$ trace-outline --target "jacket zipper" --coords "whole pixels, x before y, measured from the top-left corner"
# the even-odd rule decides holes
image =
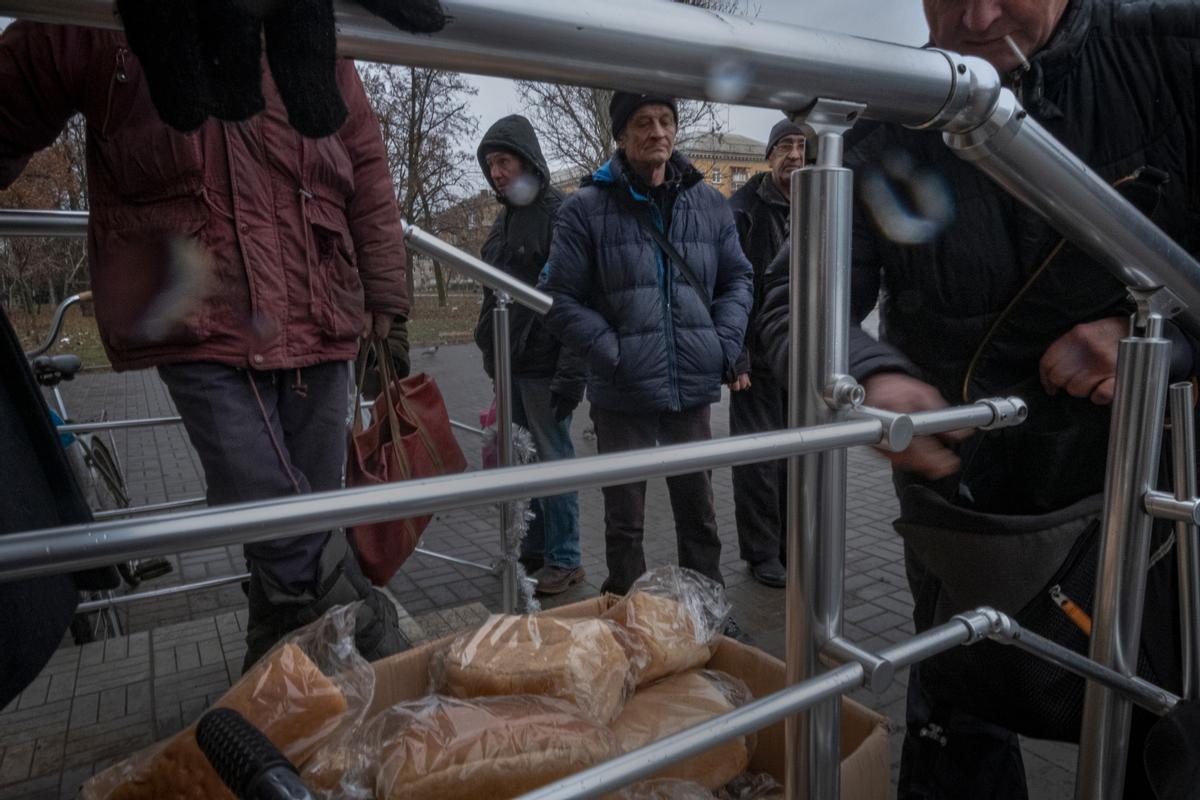
[[[662,303],[664,310],[664,334],[666,345],[667,366],[671,396],[670,411],[679,412],[682,404],[678,386],[677,365],[675,355],[675,341],[672,310],[672,300],[673,272],[661,248],[655,243],[656,259],[662,279]],[[664,227],[661,215],[656,205],[651,201],[649,203],[654,223],[666,237],[670,232]],[[681,198],[676,198],[677,205]]]
[[[114,70],[109,86],[103,123],[101,127],[101,135],[107,135],[109,124],[111,120],[111,111],[117,83],[128,83],[128,76],[125,59],[128,51],[125,47],[118,47],[115,54]]]

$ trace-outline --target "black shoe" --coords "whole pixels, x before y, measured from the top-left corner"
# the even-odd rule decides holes
[[[772,588],[785,588],[787,579],[786,569],[778,558],[768,558],[757,563],[750,565],[750,574],[757,582]]]
[[[564,592],[569,588],[583,580],[586,571],[581,567],[562,567],[555,565],[547,565],[540,569],[532,576],[536,583],[535,593],[539,595],[555,595]]]
[[[743,631],[733,618],[729,618],[726,622],[722,630],[723,635],[741,643],[753,646],[755,642],[748,634]]]
[[[355,645],[360,654],[368,661],[374,661],[407,649],[409,645],[398,627],[399,613],[390,598],[370,584],[362,574],[352,554],[347,554],[339,570],[324,581],[319,596],[307,602],[287,603],[272,603],[271,596],[258,575],[252,575],[250,582],[249,613],[246,636],[247,648],[243,663],[243,674],[280,640],[293,631],[318,619],[335,606],[362,601],[356,612],[355,627]]]

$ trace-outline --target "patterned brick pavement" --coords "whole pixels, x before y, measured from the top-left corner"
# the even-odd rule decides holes
[[[68,638],[32,686],[0,713],[0,798],[73,797],[85,777],[137,748],[189,725],[236,677],[244,648],[244,596],[237,585],[133,605],[124,620],[129,636],[76,648]],[[850,453],[845,633],[869,651],[911,636],[911,598],[904,576],[902,546],[890,525],[897,512],[887,464],[868,449],[856,449]],[[475,625],[500,605],[500,580],[490,573],[417,554],[388,587],[404,609],[403,628],[416,641]],[[114,436],[135,505],[192,497],[204,492],[199,463],[179,426],[117,432]],[[784,591],[765,588],[751,580],[737,553],[730,474],[726,467],[712,474],[724,549],[722,566],[737,620],[765,651],[782,656],[784,633]],[[174,414],[167,392],[153,371],[121,374],[88,372],[63,388],[70,412],[77,420],[139,418]],[[475,426],[491,392],[474,347],[445,346],[414,351],[414,369],[428,371],[438,379],[452,418]],[[461,508],[437,516],[426,531],[423,548],[490,566],[499,551],[496,508]],[[1025,742],[1026,766],[1034,798],[1060,798],[1071,794],[1075,758],[1073,746],[1046,742]],[[604,577],[602,500],[599,489],[580,492],[585,581],[552,601],[554,606],[595,595]],[[241,572],[240,549],[229,546],[173,555],[174,573],[142,585],[146,589]],[[675,561],[673,526],[663,480],[650,481],[646,519],[648,564]],[[878,696],[862,690],[853,696],[887,715],[898,726],[903,724],[905,681],[904,676]],[[584,405],[576,415],[572,432],[579,456],[595,454]],[[461,430],[458,435],[472,467],[480,465],[479,438]],[[728,435],[725,403],[713,409],[713,435]],[[900,735],[893,736],[894,770],[898,760]]]

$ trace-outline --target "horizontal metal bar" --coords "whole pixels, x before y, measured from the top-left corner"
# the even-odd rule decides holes
[[[352,58],[506,77],[657,92],[788,110],[806,109],[818,97],[846,98],[865,103],[870,117],[918,125],[938,116],[958,84],[969,83],[942,53],[671,4],[623,0],[519,0],[444,0],[443,7],[452,20],[444,30],[432,36],[404,34],[354,5],[339,3],[337,12],[338,52]],[[111,0],[0,0],[0,14],[52,22],[116,27]]]
[[[76,613],[86,613],[104,608],[121,606],[192,592],[212,589],[231,584],[249,580],[251,574],[247,573],[223,576],[192,583],[171,586],[144,592],[124,595],[118,595],[101,599],[79,603],[76,608]]]
[[[551,297],[506,273],[426,232],[414,225],[405,224],[405,239],[412,248],[465,274],[494,290],[506,292],[514,301],[544,315],[552,305]]]
[[[405,241],[414,249],[478,281],[491,289],[507,293],[513,300],[542,314],[548,311],[552,303],[550,296],[425,231],[417,226],[405,223]],[[88,212],[40,210],[20,210],[0,209],[0,236],[77,236],[87,234]]]
[[[620,484],[651,477],[684,474],[724,466],[770,460],[842,447],[878,443],[882,426],[872,419],[648,449],[322,493],[309,494],[133,520],[112,521],[9,534],[0,538],[0,581],[102,566],[136,556],[165,555],[183,550],[266,540],[326,529],[436,513],[459,508],[554,494],[576,489]]]
[[[1123,675],[1061,645],[1013,623],[1013,629],[996,631],[989,634],[989,638],[1004,644],[1010,644],[1059,666],[1075,674],[1119,692],[1135,703],[1156,714],[1163,715],[1175,707],[1181,699],[1172,693],[1137,678]]]
[[[79,238],[87,235],[88,211],[33,210],[17,209],[0,209],[0,236],[72,237]]]
[[[207,502],[205,496],[196,496],[188,498],[145,505],[97,511],[93,511],[93,518],[98,521],[102,520],[124,518],[135,515],[158,513],[203,505]]]
[[[886,690],[894,680],[895,668],[891,662],[863,649],[853,642],[841,637],[835,637],[826,643],[822,649],[822,654],[832,658],[840,664],[859,663],[864,669],[863,685],[872,692],[878,693]]]
[[[492,574],[499,574],[499,568],[497,564],[487,565],[444,554],[418,547],[414,552],[420,555],[479,570]]]
[[[56,429],[61,433],[75,433],[117,430],[146,427],[162,426],[182,423],[180,416],[167,416],[154,418],[121,420],[111,420],[76,423],[57,424]]]
[[[972,404],[910,414],[914,435],[929,435],[969,428],[996,429],[1021,424],[1027,417],[1027,406],[1019,397],[983,399]]]
[[[464,423],[451,419],[449,424],[453,427],[479,436],[484,436],[486,432],[482,429],[468,425]]]
[[[521,796],[522,800],[561,800],[596,797],[654,773],[668,765],[698,754],[725,741],[751,733],[784,717],[807,709],[821,701],[836,697],[860,685],[864,671],[858,663],[847,664],[748,704],[738,709],[665,738],[615,759],[603,763]]]
[[[1195,525],[1200,523],[1200,499],[1178,500],[1171,494],[1157,491],[1148,491],[1144,498],[1146,512],[1156,518]]]

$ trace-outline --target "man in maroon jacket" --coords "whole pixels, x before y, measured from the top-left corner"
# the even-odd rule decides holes
[[[170,392],[205,469],[210,506],[337,488],[342,484],[348,412],[354,399],[350,367],[359,337],[373,331],[381,335],[407,316],[402,230],[378,125],[351,61],[339,61],[336,78],[350,115],[335,136],[306,140],[290,127],[274,83],[264,69],[265,111],[241,123],[208,120],[196,133],[182,134],[164,124],[152,104],[139,63],[120,32],[16,22],[0,36],[0,189],[14,181],[32,154],[53,142],[72,113],[81,112],[87,120],[87,166],[90,203],[89,264],[100,336],[115,370],[156,367]],[[404,648],[393,605],[363,579],[341,532],[323,532],[245,545],[250,574],[247,668],[284,634],[337,604],[364,598],[358,618],[357,644],[370,659]]]

